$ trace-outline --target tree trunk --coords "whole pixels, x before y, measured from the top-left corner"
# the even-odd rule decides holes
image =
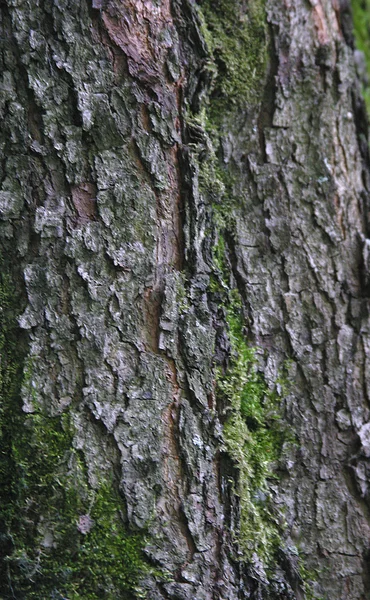
[[[111,599],[186,600],[291,599],[364,600],[369,597],[370,477],[370,320],[369,164],[366,115],[355,68],[351,12],[346,0],[111,0],[2,0],[2,48],[0,237],[1,241],[1,454],[0,597],[4,599]]]

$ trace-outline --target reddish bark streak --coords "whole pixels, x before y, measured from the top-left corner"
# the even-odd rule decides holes
[[[317,28],[319,44],[323,45],[327,45],[330,39],[324,10],[320,1],[314,2],[313,11],[313,16],[316,28]]]
[[[141,134],[139,128],[139,134],[135,129],[132,134],[132,152],[138,167],[138,172],[151,187],[156,197],[157,207],[157,247],[153,283],[145,290],[143,299],[144,331],[148,351],[162,355],[167,369],[167,378],[172,388],[172,401],[162,413],[163,433],[163,478],[166,485],[166,498],[160,508],[185,539],[189,552],[188,560],[191,560],[196,549],[183,512],[179,482],[183,481],[178,435],[179,408],[181,391],[178,381],[175,361],[162,353],[159,348],[161,305],[167,274],[182,268],[183,249],[181,179],[179,160],[179,144],[175,139],[170,146],[168,139],[156,131],[156,140],[160,141],[168,182],[166,189],[159,185],[147,160],[142,155],[136,136]],[[168,120],[168,129],[181,134],[182,88],[184,81],[183,75],[175,82],[169,77],[167,63],[169,46],[163,43],[163,34],[174,27],[169,0],[158,5],[149,0],[127,1],[129,2],[112,4],[101,16],[105,30],[104,34],[114,68],[119,54],[126,61],[128,73],[135,82],[139,82],[144,97],[136,118],[143,135],[154,132],[151,120],[159,109],[162,121]]]
[[[97,190],[95,184],[87,182],[73,187],[71,191],[73,203],[78,215],[78,223],[84,223],[95,219],[96,213],[96,198]]]
[[[163,446],[163,475],[166,482],[170,500],[167,507],[177,517],[172,523],[178,523],[181,532],[186,542],[189,551],[189,555],[187,561],[182,567],[183,569],[192,559],[196,549],[191,533],[188,527],[185,515],[182,508],[181,491],[179,487],[180,482],[184,480],[181,465],[181,459],[179,454],[178,435],[179,407],[180,402],[181,390],[178,382],[176,365],[173,359],[167,358],[167,369],[166,379],[172,383],[172,396],[173,402],[162,412],[162,420],[166,426],[164,431]]]

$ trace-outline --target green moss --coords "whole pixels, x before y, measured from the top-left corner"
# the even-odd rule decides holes
[[[236,211],[239,200],[233,196],[233,175],[219,167],[214,156],[201,180],[203,192],[209,194],[209,182],[212,189],[217,188],[222,191],[217,201],[213,200],[214,241],[212,247],[213,269],[210,284],[210,291],[218,304],[223,306],[226,314],[226,321],[231,348],[231,356],[227,371],[216,370],[217,394],[223,401],[227,414],[223,430],[224,449],[231,457],[239,472],[234,491],[239,496],[240,510],[240,522],[236,538],[243,560],[250,560],[255,552],[267,564],[273,561],[275,552],[281,541],[281,518],[272,504],[268,483],[274,478],[274,462],[279,459],[283,445],[290,438],[282,422],[280,411],[281,395],[286,394],[290,385],[284,373],[289,368],[283,368],[276,381],[274,390],[270,390],[264,378],[258,369],[257,349],[249,346],[246,339],[241,298],[230,275],[230,265],[227,261],[228,248],[226,241],[234,236]]]
[[[299,575],[300,575],[305,596],[305,600],[326,600],[326,598],[322,596],[317,594],[315,590],[315,585],[319,579],[320,572],[317,570],[309,570],[305,565],[305,558],[298,553],[299,555]]]
[[[0,597],[6,600],[11,598],[44,600],[61,598],[92,600],[142,597],[137,582],[151,570],[143,554],[143,548],[146,542],[145,534],[130,532],[124,522],[125,506],[113,481],[102,480],[96,490],[89,485],[82,455],[73,448],[74,430],[69,412],[54,418],[37,410],[37,391],[32,386],[32,372],[35,361],[25,360],[27,347],[21,340],[14,307],[22,304],[2,263],[0,278],[0,357],[1,392],[0,397],[0,439],[1,443],[0,466]],[[20,392],[29,386],[36,411],[30,414],[23,413]],[[88,523],[87,531],[82,532],[84,521]]]
[[[248,8],[243,10],[241,3],[237,0],[204,0],[199,5],[199,12],[202,28],[202,32],[215,67],[214,87],[210,109],[213,120],[219,120],[219,114],[230,109],[230,105],[243,106],[257,99],[261,91],[261,83],[266,69],[267,59],[267,46],[265,0],[251,0],[248,4]]]
[[[251,558],[254,552],[266,561],[270,560],[280,540],[278,521],[270,500],[268,481],[273,477],[272,464],[279,456],[285,437],[278,411],[278,398],[276,393],[270,391],[262,376],[257,369],[256,351],[248,346],[243,333],[243,323],[240,297],[234,289],[230,294],[230,302],[226,309],[229,334],[232,350],[231,364],[225,374],[218,373],[218,391],[229,406],[229,415],[224,425],[224,441],[225,449],[233,459],[239,471],[239,478],[236,491],[240,499],[240,527],[238,542],[244,558]]]
[[[364,53],[366,64],[368,77],[370,78],[370,0],[352,0],[352,7],[355,39],[357,48]],[[363,94],[366,104],[368,113],[370,116],[370,85],[363,85]]]
[[[92,600],[103,598],[131,598],[139,579],[150,570],[141,551],[145,543],[145,535],[129,533],[123,522],[124,505],[112,482],[102,481],[98,489],[93,490],[89,487],[82,459],[73,448],[73,433],[68,414],[53,418],[38,414],[25,415],[22,433],[13,436],[12,454],[15,471],[13,481],[11,504],[6,516],[7,529],[11,536],[12,548],[7,558],[8,581],[21,598],[39,599],[68,596],[70,600],[81,598]],[[78,522],[81,518],[91,524],[88,532],[82,533]]]
[[[226,169],[221,166],[216,154],[218,139],[217,128],[203,109],[197,118],[192,117],[192,123],[202,128],[206,135],[210,135],[208,161],[200,163],[199,176],[200,189],[212,206],[213,239],[212,244],[213,271],[210,278],[210,291],[216,302],[224,307],[231,346],[231,359],[226,374],[220,369],[216,370],[217,392],[228,412],[223,431],[224,449],[231,457],[239,472],[238,480],[235,484],[235,493],[239,496],[240,508],[240,521],[237,541],[243,559],[250,559],[255,552],[267,562],[271,559],[280,539],[278,520],[270,498],[268,480],[273,477],[272,464],[279,456],[285,437],[278,411],[279,399],[276,392],[270,391],[263,377],[257,370],[256,349],[250,348],[245,338],[241,299],[230,278],[230,265],[227,261],[228,246],[225,240],[233,237],[236,225],[237,211],[240,200],[234,195],[234,176],[230,168]],[[275,383],[282,387],[280,380]]]
[[[0,591],[7,579],[8,568],[5,559],[7,554],[11,549],[12,544],[7,525],[8,519],[13,510],[12,503],[14,497],[13,490],[14,459],[12,453],[12,432],[17,430],[22,426],[19,417],[20,408],[19,393],[22,374],[22,364],[24,352],[22,341],[17,334],[17,324],[13,307],[21,304],[19,296],[16,292],[9,274],[8,264],[0,254]],[[9,255],[9,263],[13,259]]]

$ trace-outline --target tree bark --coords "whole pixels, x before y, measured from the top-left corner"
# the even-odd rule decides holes
[[[36,0],[4,0],[1,4],[2,96],[0,223],[1,253],[1,452],[0,597],[6,599],[146,598],[153,600],[320,599],[366,600],[370,593],[369,557],[370,521],[369,496],[370,453],[369,192],[368,124],[356,71],[350,6],[337,0],[171,0]]]

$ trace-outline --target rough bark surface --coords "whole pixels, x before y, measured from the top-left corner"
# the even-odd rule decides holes
[[[369,502],[370,438],[369,373],[369,169],[366,116],[356,77],[350,13],[347,2],[316,0],[231,1],[232,20],[222,1],[197,3],[190,0],[82,0],[4,0],[1,4],[1,190],[0,195],[2,360],[1,565],[1,598],[147,598],[151,600],[230,600],[246,598],[365,600],[370,594],[369,559],[370,519]],[[238,296],[238,319],[243,318],[243,334],[258,358],[250,366],[253,382],[264,381],[264,395],[275,394],[281,420],[291,432],[249,503],[243,500],[242,467],[227,435],[229,414],[236,415],[229,391],[237,358],[230,319],[233,294]],[[248,543],[237,538],[247,510],[256,510],[279,538],[260,551],[260,528]],[[262,424],[249,418],[244,425],[247,454],[248,439]],[[221,43],[236,39],[230,58]]]

